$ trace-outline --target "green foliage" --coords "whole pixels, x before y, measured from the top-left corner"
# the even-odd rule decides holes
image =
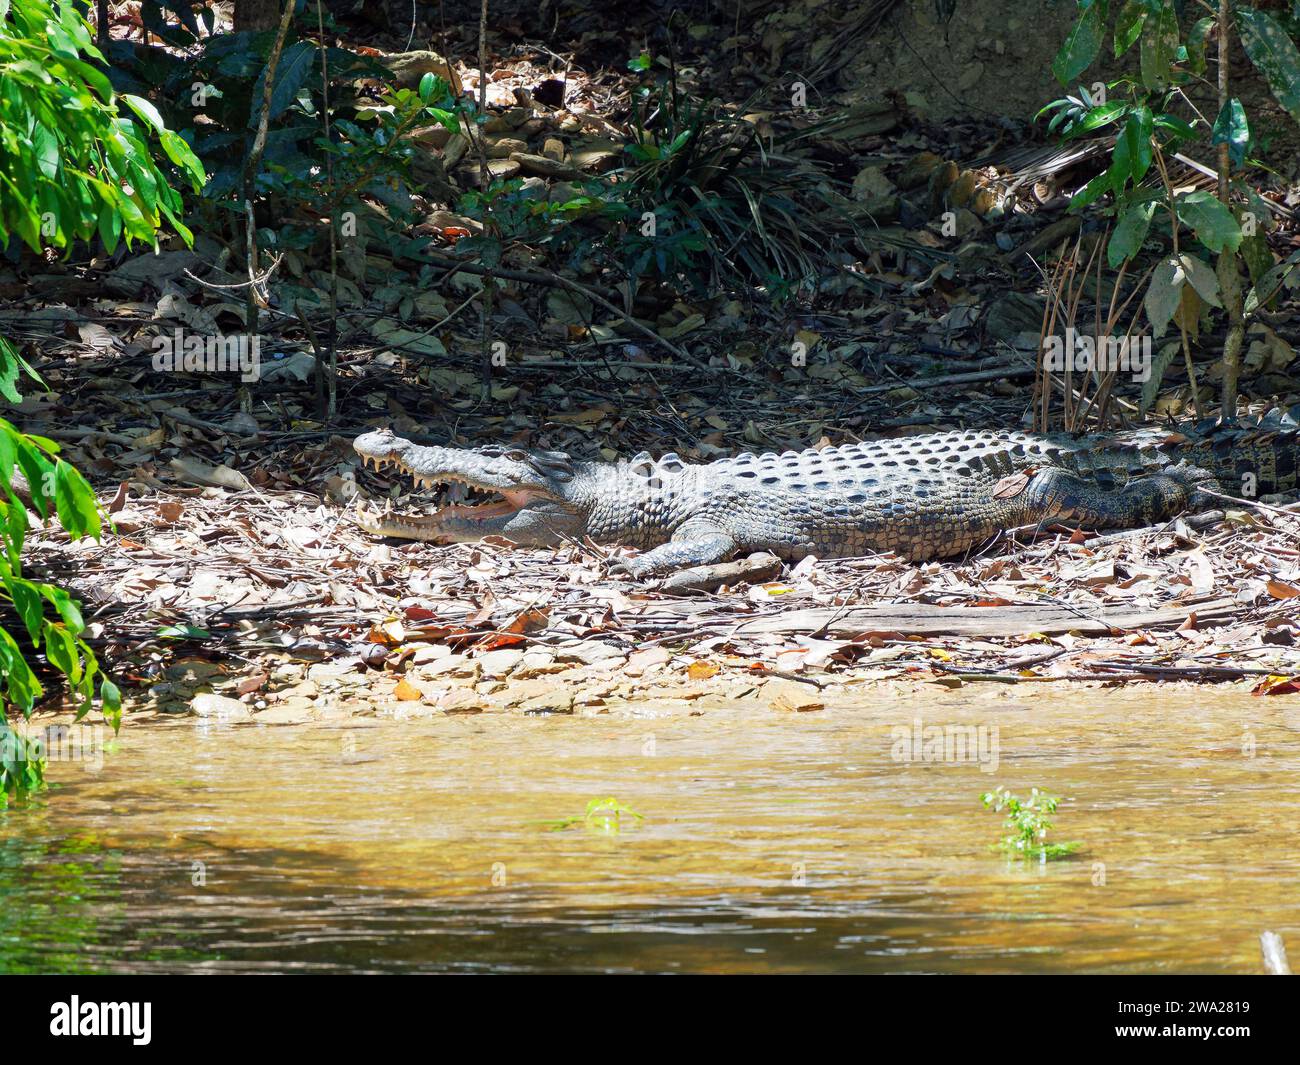
[[[89,711],[97,689],[105,718],[117,729],[121,718],[120,694],[115,684],[100,672],[96,656],[83,637],[86,627],[78,603],[64,590],[47,582],[31,580],[23,575],[21,557],[28,524],[28,504],[43,521],[55,517],[72,538],[100,535],[100,519],[93,491],[76,469],[58,457],[59,445],[47,438],[20,433],[13,425],[0,417],[0,599],[6,615],[12,614],[22,627],[12,632],[0,626],[0,690],[5,712],[0,715],[0,800],[30,792],[43,781],[43,764],[29,743],[8,725],[7,711],[15,707],[27,717],[45,691],[27,659],[32,652],[43,654],[48,665],[63,675],[72,694],[79,700],[78,719]],[[16,379],[15,361],[22,362],[7,342],[0,338],[0,379]],[[30,503],[23,500],[18,475],[25,481]]]
[[[460,253],[473,252],[489,265],[499,260],[505,243],[522,240],[579,269],[608,270],[633,280],[651,278],[704,295],[722,284],[761,285],[775,300],[787,297],[816,276],[815,262],[823,258],[829,238],[816,227],[826,205],[821,172],[794,157],[768,157],[751,123],[715,104],[693,98],[678,87],[672,73],[651,75],[654,63],[644,54],[628,62],[629,69],[647,74],[629,101],[633,135],[624,147],[625,165],[605,178],[578,179],[574,194],[563,199],[546,199],[517,181],[495,183],[487,191],[467,193],[459,205],[460,212],[483,221],[488,233],[458,242]]]
[[[625,270],[635,278],[648,274],[683,282],[700,294],[724,282],[762,285],[773,295],[812,281],[825,243],[812,221],[827,204],[816,201],[819,175],[812,168],[791,159],[775,160],[765,152],[754,124],[741,117],[750,107],[728,110],[708,100],[695,99],[679,87],[671,62],[664,73],[650,77],[650,63],[636,66],[648,76],[633,93],[630,107],[634,138],[624,149],[629,159],[615,192],[630,226],[621,235],[619,249]]]
[[[1300,52],[1281,24],[1264,11],[1255,10],[1243,4],[1238,4],[1235,11],[1236,23],[1243,47],[1252,62],[1266,79],[1274,95],[1296,121],[1300,123]]]
[[[587,804],[584,815],[540,822],[551,830],[561,830],[580,825],[589,832],[601,834],[619,834],[626,827],[634,827],[644,820],[642,815],[612,797],[591,799]]]
[[[267,159],[257,186],[272,201],[284,204],[285,223],[259,231],[259,239],[272,239],[281,247],[304,249],[323,239],[324,229],[317,220],[323,217],[338,219],[346,212],[355,212],[359,231],[365,229],[372,239],[394,242],[398,230],[415,219],[409,190],[412,183],[410,172],[415,151],[409,136],[414,129],[436,123],[458,133],[465,105],[452,97],[449,84],[431,74],[425,74],[417,91],[399,87],[384,90],[378,100],[356,108],[354,119],[335,116],[331,122],[329,139],[319,130],[312,143],[317,156],[312,164],[293,166]],[[367,197],[382,203],[387,215],[371,207]],[[326,156],[331,157],[328,172],[323,164]]]
[[[355,84],[364,77],[391,83],[393,75],[373,58],[295,37],[292,30],[277,63],[268,112],[268,134],[253,190],[261,206],[257,240],[265,249],[286,253],[285,271],[292,276],[307,271],[301,252],[322,250],[330,232],[320,221],[352,211],[357,219],[356,261],[343,260],[345,269],[364,261],[364,237],[389,242],[412,217],[410,164],[415,154],[408,135],[416,127],[438,123],[459,131],[459,106],[446,83],[427,74],[417,89],[390,88],[376,98],[359,97]],[[110,52],[115,82],[155,99],[173,128],[185,130],[212,176],[203,190],[203,204],[210,222],[242,224],[244,171],[262,109],[274,31],[241,31],[200,38],[193,14],[183,2],[166,6],[182,16],[179,24],[166,21],[158,12],[150,29],[169,41],[186,45],[186,54],[179,58],[161,49],[116,44]],[[377,200],[384,208],[377,211],[368,201]]]
[[[1046,837],[1053,824],[1051,817],[1057,809],[1060,799],[1034,787],[1026,800],[1021,798],[1000,786],[993,791],[981,795],[981,802],[986,808],[998,813],[1007,810],[1004,827],[1009,832],[994,846],[1012,856],[1027,860],[1034,859],[1044,862],[1073,854],[1082,845],[1078,842],[1048,843]]]
[[[121,240],[151,242],[164,219],[189,241],[190,234],[181,221],[182,201],[151,157],[148,134],[151,130],[176,169],[197,191],[206,175],[186,141],[165,126],[153,105],[138,96],[115,97],[109,78],[94,63],[105,61],[91,40],[89,28],[73,3],[54,4],[49,0],[0,0],[0,247],[14,234],[36,252],[47,246],[64,249],[74,240],[89,240],[97,234],[111,252]],[[135,119],[117,108],[118,98],[134,113]]]
[[[1263,232],[1270,220],[1268,205],[1231,172],[1250,165],[1255,133],[1240,99],[1227,99],[1210,128],[1188,107],[1189,120],[1178,113],[1186,84],[1205,75],[1207,43],[1220,30],[1215,15],[1198,19],[1182,39],[1176,0],[1125,0],[1124,4],[1080,0],[1078,20],[1053,63],[1053,72],[1066,86],[1082,75],[1098,56],[1105,30],[1110,24],[1116,58],[1139,44],[1138,77],[1119,79],[1091,93],[1082,88],[1048,104],[1038,114],[1051,116],[1047,127],[1067,140],[1110,129],[1116,136],[1108,167],[1074,195],[1072,207],[1078,210],[1109,195],[1115,223],[1106,251],[1112,269],[1137,258],[1151,233],[1153,220],[1162,213],[1174,249],[1154,270],[1143,303],[1156,338],[1175,320],[1185,327],[1206,307],[1221,308],[1219,275],[1203,256],[1243,257],[1253,284],[1244,301],[1248,313],[1272,299],[1283,284],[1293,284],[1294,266],[1278,277]],[[1300,122],[1300,54],[1285,27],[1255,4],[1234,3],[1230,28],[1240,36],[1244,50],[1288,112]],[[1208,191],[1175,191],[1170,185],[1163,161],[1188,143],[1227,147],[1232,206]],[[1153,400],[1159,373],[1148,382],[1147,394]],[[1201,248],[1180,237],[1185,227]]]

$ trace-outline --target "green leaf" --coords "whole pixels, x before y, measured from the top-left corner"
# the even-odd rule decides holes
[[[1108,262],[1112,268],[1116,268],[1123,262],[1134,257],[1141,249],[1146,237],[1156,206],[1155,202],[1131,202],[1125,206],[1110,238],[1107,250]]]
[[[1103,4],[1091,1],[1082,12],[1052,63],[1052,72],[1063,86],[1072,84],[1095,60],[1101,48],[1104,31],[1102,12]]]
[[[73,633],[79,633],[84,630],[85,624],[78,604],[67,591],[50,584],[43,584],[39,586],[42,594],[55,608],[65,626]]]
[[[1107,170],[1093,178],[1084,188],[1075,193],[1070,202],[1070,209],[1077,210],[1093,202],[1112,189],[1113,181],[1111,171]]]
[[[47,623],[44,628],[46,659],[75,685],[81,680],[82,666],[72,636],[59,626]]]
[[[1216,145],[1226,143],[1229,147],[1229,156],[1232,166],[1240,167],[1245,160],[1250,142],[1250,132],[1245,111],[1239,99],[1233,98],[1226,102],[1215,121],[1212,132],[1212,143]]]
[[[165,123],[161,115],[153,104],[144,98],[129,94],[124,94],[120,97],[138,115],[159,134],[166,128]]]
[[[1238,5],[1236,10],[1237,22],[1243,47],[1255,67],[1263,74],[1276,98],[1296,121],[1300,123],[1300,52],[1281,25],[1266,13]]]
[[[1179,219],[1192,228],[1196,235],[1207,248],[1217,254],[1226,247],[1235,253],[1242,239],[1241,227],[1231,212],[1211,192],[1200,190],[1179,197],[1175,200]]]
[[[35,151],[35,162],[42,174],[53,181],[58,176],[60,165],[59,143],[56,134],[44,125],[38,122],[32,132],[32,144]]]
[[[1105,126],[1116,121],[1129,111],[1129,104],[1122,101],[1115,101],[1090,109],[1078,122],[1071,126],[1068,137],[1073,138]]]
[[[1168,257],[1159,264],[1153,274],[1143,303],[1152,327],[1152,336],[1158,338],[1163,334],[1179,305],[1183,286],[1186,279],[1177,260]]]
[[[54,487],[56,510],[61,523],[74,540],[86,534],[98,539],[101,529],[98,507],[93,491],[79,471],[68,463],[58,460],[54,467]]]
[[[8,631],[0,627],[0,672],[3,676],[6,686],[6,692],[8,699],[22,710],[25,716],[29,714],[37,698],[43,694],[44,690],[22,655],[20,650]]]
[[[1140,64],[1142,84],[1149,89],[1159,88],[1168,82],[1171,66],[1179,45],[1178,23],[1174,5],[1170,0],[1163,0],[1159,12],[1145,22],[1141,35]]]
[[[1220,289],[1218,278],[1213,267],[1196,257],[1184,252],[1178,256],[1179,268],[1197,294],[1203,301],[1212,306],[1221,308]]]
[[[1207,68],[1205,56],[1206,48],[1206,41],[1209,33],[1217,23],[1217,18],[1213,16],[1206,16],[1197,21],[1194,25],[1188,36],[1185,49],[1189,67],[1195,74],[1203,74]]]
[[[1257,285],[1273,266],[1275,261],[1263,230],[1258,230],[1252,235],[1243,239],[1240,249],[1242,256],[1246,263],[1253,284]]]
[[[103,678],[100,688],[100,695],[105,716],[114,726],[115,730],[120,727],[121,711],[121,692],[117,685],[107,678]]]
[[[1130,177],[1135,184],[1140,183],[1145,176],[1152,162],[1153,115],[1150,109],[1143,104],[1134,109],[1124,127],[1122,136],[1131,160]]]
[[[157,630],[156,637],[163,638],[206,640],[211,638],[211,634],[202,628],[187,624],[181,625],[171,625],[162,627]]]
[[[1119,58],[1138,40],[1148,13],[1145,4],[1140,0],[1127,0],[1117,15],[1113,32],[1114,42],[1114,57]]]
[[[43,620],[43,599],[37,587],[23,578],[10,576],[4,581],[5,589],[9,596],[26,629],[34,647],[39,646],[39,638]]]
[[[283,113],[293,104],[312,69],[315,57],[316,49],[310,42],[298,41],[285,48],[277,65],[270,103],[269,118],[273,120]],[[263,99],[265,76],[265,69],[256,84],[253,93],[254,104],[249,127],[254,128],[260,119],[260,111]]]
[[[1168,114],[1155,115],[1154,126],[1159,129],[1163,129],[1174,133],[1177,138],[1186,139],[1193,139],[1197,136],[1194,127],[1180,117]]]

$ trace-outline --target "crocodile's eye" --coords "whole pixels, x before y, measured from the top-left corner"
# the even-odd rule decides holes
[[[503,457],[511,461],[518,462],[523,462],[527,460],[527,456],[525,452],[517,449],[512,449],[505,452]]]

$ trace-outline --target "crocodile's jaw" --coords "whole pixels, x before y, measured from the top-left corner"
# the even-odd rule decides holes
[[[411,477],[417,486],[462,485],[491,494],[490,501],[469,505],[449,502],[432,515],[367,510],[358,500],[356,523],[371,534],[440,543],[467,542],[496,534],[528,546],[551,546],[581,536],[585,523],[584,509],[568,501],[567,457],[556,453],[535,453],[548,459],[560,475],[549,477],[530,466],[522,451],[518,461],[511,453],[419,446],[382,429],[358,438],[353,444],[364,464],[377,469],[394,468]]]
[[[504,500],[473,506],[450,505],[442,508],[432,515],[408,515],[396,512],[367,510],[359,501],[354,519],[361,529],[375,535],[438,543],[473,542],[494,534],[524,546],[553,546],[582,537],[585,520],[576,510],[546,501],[530,502],[518,507],[511,499]]]

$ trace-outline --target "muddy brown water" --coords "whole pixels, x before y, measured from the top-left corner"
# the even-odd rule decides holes
[[[895,693],[864,687],[811,714],[745,709],[528,717],[489,714],[294,726],[224,725],[191,718],[128,725],[109,750],[51,762],[52,792],[0,813],[0,971],[516,971],[981,972],[1260,972],[1258,933],[1273,928],[1300,953],[1300,790],[1300,699],[1217,689],[1046,690],[1024,686]],[[978,797],[1000,783],[1022,794],[1037,785],[1063,797],[1050,839],[1080,841],[1078,857],[1047,863],[1012,861],[989,848],[1003,830]],[[540,822],[581,817],[590,799],[612,797],[644,816],[556,829]],[[946,746],[935,739],[921,728],[953,727]]]

